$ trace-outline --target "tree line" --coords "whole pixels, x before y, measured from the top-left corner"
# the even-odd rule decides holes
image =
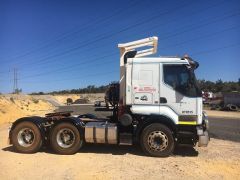
[[[224,82],[220,79],[214,82],[213,81],[199,80],[198,81],[199,86],[202,91],[206,91],[215,93],[218,92],[231,92],[235,91],[240,92],[240,79],[239,77],[238,82],[230,81],[226,81]]]
[[[89,86],[82,88],[67,90],[53,91],[48,93],[40,92],[34,92],[30,94],[34,95],[38,95],[51,94],[53,95],[54,94],[77,94],[94,93],[104,93],[107,89],[109,85],[100,85],[102,86],[89,85]]]
[[[223,82],[221,79],[214,82],[212,81],[204,80],[204,79],[202,80],[198,80],[198,84],[201,90],[204,91],[215,92],[213,93],[220,92],[229,92],[236,91],[240,92],[240,80],[239,78],[238,82],[231,81],[227,81]],[[110,86],[108,85],[100,85],[102,86],[89,85],[89,86],[82,88],[67,90],[53,91],[49,93],[39,92],[35,92],[30,94],[36,95],[53,94],[75,94],[94,93],[104,93],[107,89]],[[117,82],[112,82],[115,83]]]

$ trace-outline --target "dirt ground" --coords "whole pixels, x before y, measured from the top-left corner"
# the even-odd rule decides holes
[[[215,139],[211,139],[209,146],[206,148],[200,148],[178,147],[173,156],[166,158],[159,158],[147,157],[143,155],[139,147],[121,146],[90,145],[86,146],[75,155],[58,155],[54,154],[48,149],[43,149],[42,151],[35,154],[21,154],[14,152],[12,147],[7,145],[7,133],[8,125],[6,124],[0,126],[0,175],[1,179],[22,179],[26,180],[35,179],[57,179],[61,180],[74,179],[161,179],[159,178],[169,179],[240,179],[240,144],[233,142]]]
[[[48,148],[41,151],[35,154],[21,154],[14,152],[13,148],[7,144],[8,130],[9,124],[5,122],[12,122],[17,118],[28,115],[43,115],[47,112],[51,111],[56,108],[45,100],[34,99],[34,96],[29,96],[13,97],[11,101],[10,96],[0,96],[0,175],[1,179],[22,179],[26,180],[35,179],[57,179],[61,180],[76,179],[161,179],[159,178],[169,179],[240,179],[240,143],[212,138],[207,148],[202,148],[178,147],[172,156],[167,158],[156,158],[144,156],[139,147],[125,146],[90,145],[84,146],[77,154],[68,156],[55,154]],[[239,113],[224,112],[216,111],[207,111],[209,116],[222,117],[239,117]],[[53,96],[62,104],[69,96]],[[97,96],[91,96],[92,100]]]

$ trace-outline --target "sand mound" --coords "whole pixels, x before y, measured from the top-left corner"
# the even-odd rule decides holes
[[[65,104],[66,104],[68,98],[70,98],[74,101],[73,102],[80,98],[80,95],[78,94],[71,94],[67,95],[53,95],[54,98],[60,103],[64,105]]]
[[[54,110],[54,106],[51,105],[51,104],[44,100],[39,100],[27,95],[1,95],[0,98],[0,124],[6,123],[8,122],[12,122],[21,117],[26,116],[31,116],[35,115],[42,116],[45,114]]]
[[[94,101],[99,100],[104,100],[104,93],[98,93],[94,94],[74,94],[58,95],[53,95],[53,96],[58,102],[62,104],[66,104],[68,98],[71,98],[73,101],[74,102],[79,99],[88,99],[90,103],[94,103]]]

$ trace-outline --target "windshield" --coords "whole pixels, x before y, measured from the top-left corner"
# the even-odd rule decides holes
[[[185,65],[165,65],[163,66],[164,70],[164,82],[180,93],[186,96],[191,97],[201,97],[201,92],[197,84],[194,72],[194,70],[190,68]]]

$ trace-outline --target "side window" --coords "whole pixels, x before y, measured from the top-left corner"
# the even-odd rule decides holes
[[[164,82],[175,89],[177,87],[185,85],[187,82],[188,84],[189,75],[186,66],[182,65],[164,65]]]
[[[167,85],[171,86],[173,89],[186,96],[192,97],[196,97],[198,96],[197,91],[197,89],[194,83],[192,82],[191,81],[190,71],[188,69],[185,65],[163,65],[164,81]]]

